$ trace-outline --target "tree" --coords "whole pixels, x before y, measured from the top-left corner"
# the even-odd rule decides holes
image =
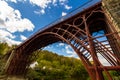
[[[0,43],[0,55],[5,55],[3,54],[7,53],[8,50],[10,50],[10,48],[7,43]]]
[[[33,77],[32,78],[33,80],[35,79],[36,80],[37,80],[38,77],[40,80],[44,79],[45,80],[70,80],[71,78],[77,80],[75,79],[80,79],[87,80],[88,76],[88,74],[84,68],[84,67],[79,59],[66,57],[57,55],[57,54],[47,51],[37,51],[39,56],[38,60],[37,58],[38,65],[33,69],[35,71],[31,71],[31,72],[27,74],[29,75],[33,75]],[[27,77],[31,79],[31,76],[29,76]],[[34,76],[34,79],[33,79],[33,78]]]

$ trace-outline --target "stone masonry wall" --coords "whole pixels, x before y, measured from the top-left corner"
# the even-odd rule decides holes
[[[114,25],[117,31],[119,32],[120,30],[120,0],[103,0],[102,5],[103,3],[103,8],[105,9],[107,14]]]

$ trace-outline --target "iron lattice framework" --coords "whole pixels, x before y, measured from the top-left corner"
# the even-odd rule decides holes
[[[107,16],[102,8],[102,4],[100,3],[98,3],[93,6],[71,17],[52,26],[38,32],[20,45],[12,52],[12,58],[9,62],[9,64],[6,70],[6,73],[9,75],[21,75],[25,74],[30,64],[35,57],[36,56],[33,52],[46,46],[53,43],[57,42],[61,42],[69,44],[74,50],[80,58],[89,74],[92,80],[104,80],[103,73],[107,76],[109,80],[112,80],[112,78],[109,72],[109,71],[114,70],[119,72],[120,70],[120,48],[119,43],[118,45],[120,39],[118,35],[118,33],[114,28],[114,27]],[[110,64],[108,65],[104,65],[101,60],[99,56],[101,56]],[[101,31],[103,32],[102,35],[94,36],[95,34],[100,32]]]

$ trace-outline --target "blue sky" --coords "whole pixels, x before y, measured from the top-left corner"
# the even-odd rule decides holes
[[[53,22],[59,18],[69,14],[71,12],[84,4],[87,4],[80,8],[80,10],[81,10],[96,3],[97,2],[101,0],[0,0],[0,42],[6,42],[10,45],[16,44],[18,45],[29,37],[37,31],[41,29],[47,25]],[[58,54],[67,56],[72,57],[76,57],[75,53],[71,48],[69,45],[61,43],[55,43],[55,44],[45,47],[45,49],[58,53]]]

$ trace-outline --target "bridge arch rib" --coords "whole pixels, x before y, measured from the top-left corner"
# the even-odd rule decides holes
[[[120,71],[120,65],[119,67],[120,59],[114,54],[117,54],[118,55],[120,51],[118,47],[120,46],[116,45],[117,46],[113,46],[113,45],[118,43],[112,39],[117,37],[113,36],[117,33],[116,32],[110,29],[108,24],[110,24],[106,21],[107,19],[103,11],[101,8],[101,3],[100,3],[89,9],[84,12],[77,14],[71,18],[64,21],[46,29],[42,31],[37,33],[29,39],[19,46],[13,51],[14,55],[6,71],[7,74],[10,75],[21,75],[26,72],[32,60],[32,52],[37,51],[35,50],[41,49],[46,46],[53,43],[58,42],[62,42],[66,43],[71,46],[76,53],[80,58],[89,74],[92,80],[104,80],[103,73],[104,71],[108,77],[109,80],[112,80],[112,78],[110,75],[109,70],[116,70]],[[104,66],[101,62],[98,56],[98,55],[102,55],[108,62],[111,65],[109,66]],[[95,32],[99,31],[103,29],[104,33],[102,36],[98,36],[96,37],[91,35]],[[98,38],[102,38],[105,37],[101,42]],[[93,61],[93,63],[90,62]]]

